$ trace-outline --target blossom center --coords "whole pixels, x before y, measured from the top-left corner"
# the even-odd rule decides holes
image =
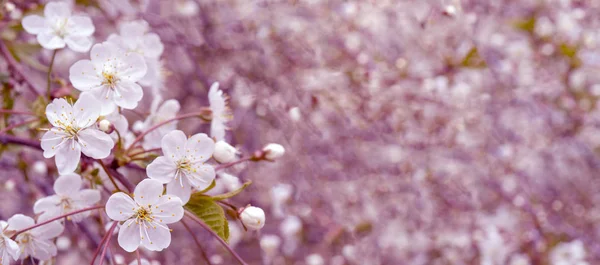
[[[64,37],[66,34],[66,27],[68,20],[68,18],[63,18],[65,19],[61,19],[57,20],[54,26],[54,28],[55,34],[61,37]]]
[[[18,239],[19,243],[24,245],[29,243],[29,242],[33,241],[33,236],[29,233],[24,233],[20,235],[19,235]]]
[[[58,204],[62,205],[62,206],[66,213],[67,212],[73,209],[73,202],[70,198],[66,197],[62,197],[60,203]]]
[[[142,206],[143,207],[138,208],[138,209],[135,214],[135,218],[139,221],[137,222],[141,221],[152,222],[154,219],[150,206],[148,209]]]
[[[102,71],[102,75],[104,79],[102,83],[102,84],[107,86],[113,90],[116,85],[116,84],[119,80],[119,78],[113,73],[104,71],[103,73]]]

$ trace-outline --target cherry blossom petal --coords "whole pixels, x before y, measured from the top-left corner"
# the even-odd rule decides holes
[[[85,94],[80,95],[79,99],[74,103],[73,108],[73,114],[76,125],[81,128],[85,128],[89,127],[95,123],[100,115],[100,107],[99,109],[100,102],[92,95],[88,93],[83,93]]]
[[[46,212],[50,212],[49,215],[55,215],[58,209],[57,205],[61,204],[60,203],[60,197],[55,195],[47,197],[43,198],[42,198],[36,201],[33,207],[34,214],[38,214]]]
[[[82,185],[82,180],[81,176],[75,173],[68,173],[70,174],[65,174],[58,177],[53,186],[55,192],[59,195],[64,196],[68,196],[75,193],[75,192],[80,190]]]
[[[18,231],[32,226],[36,224],[33,218],[20,214],[16,214],[7,220],[8,226],[7,230],[11,230]]]
[[[176,161],[183,157],[185,154],[184,148],[187,141],[187,137],[182,131],[178,130],[174,130],[163,137],[161,141],[161,145],[164,156],[174,161]]]
[[[134,200],[140,205],[154,205],[159,200],[163,193],[164,187],[163,189],[163,184],[158,181],[151,179],[145,179],[139,183],[136,187],[134,191]]]
[[[59,145],[64,141],[67,141],[63,138],[67,136],[66,135],[65,133],[55,128],[53,128],[44,134],[41,139],[41,146],[44,151],[42,155],[46,158],[50,158],[54,156],[60,147]]]
[[[19,259],[20,249],[17,243],[13,240],[7,237],[4,238],[4,239],[6,250],[11,257],[15,260]]]
[[[56,152],[55,156],[55,160],[57,168],[60,174],[66,174],[71,173],[75,171],[79,163],[81,155],[81,148],[80,144],[71,139],[62,144]]]
[[[87,36],[67,35],[64,40],[68,47],[72,50],[78,52],[86,52],[89,50],[93,43],[93,38]]]
[[[88,207],[99,202],[101,198],[100,190],[85,189],[76,193],[72,198],[79,204],[80,204],[85,207]]]
[[[68,34],[76,36],[88,36],[92,35],[95,31],[95,28],[93,23],[90,17],[86,16],[81,16],[77,15],[75,16],[71,16],[68,21],[67,24],[67,30]]]
[[[211,136],[215,138],[218,142],[224,140],[226,127],[224,123],[224,121],[219,118],[214,118],[211,122]]]
[[[215,178],[215,171],[213,167],[209,165],[202,165],[204,166],[199,166],[197,170],[193,172],[186,174],[187,178],[190,183],[195,189],[202,190],[208,187]]]
[[[174,179],[177,168],[175,163],[170,159],[163,156],[159,156],[151,163],[147,167],[146,171],[149,178],[159,181],[162,183],[168,183]]]
[[[169,224],[177,222],[182,219],[184,214],[183,203],[179,197],[175,196],[171,196],[171,193],[161,197],[159,201],[153,206],[152,210],[159,224]]]
[[[144,35],[142,43],[144,47],[143,49],[144,53],[144,56],[150,58],[158,58],[163,53],[164,49],[164,47],[158,35],[154,33],[147,33],[149,34]]]
[[[125,54],[122,58],[122,63],[117,70],[118,74],[121,79],[130,81],[135,82],[139,80],[146,75],[147,70],[147,66],[144,58],[141,54],[135,53],[130,52]]]
[[[109,94],[110,88],[107,87],[103,85],[92,89],[81,94],[88,94],[88,93],[96,98],[100,103],[101,110],[100,111],[100,115],[107,115],[115,111],[117,106],[116,105],[113,101],[112,99],[112,95],[108,96]]]
[[[165,249],[170,245],[171,239],[171,234],[169,228],[163,225],[158,224],[154,224],[142,229],[146,231],[142,235],[141,245],[149,250],[155,251],[159,251]]]
[[[45,32],[42,32],[37,35],[37,39],[41,46],[46,49],[53,50],[57,49],[64,48],[66,44],[64,40],[53,32],[49,32],[43,31]]]
[[[77,89],[81,91],[87,91],[91,89],[102,85],[102,80],[99,74],[94,68],[94,66],[90,60],[80,60],[71,66],[69,70],[69,78],[73,86]]]
[[[133,109],[137,107],[138,103],[143,97],[143,91],[141,87],[137,84],[130,81],[122,80],[116,85],[115,90],[117,91],[115,96],[113,98],[114,102],[119,106],[126,109]]]
[[[156,112],[156,116],[161,117],[161,120],[164,120],[169,119],[175,117],[180,110],[181,107],[179,101],[178,101],[174,99],[171,99],[164,101],[162,105],[160,106]]]
[[[204,162],[208,160],[212,155],[214,151],[215,142],[204,133],[199,133],[201,134],[196,134],[189,138],[186,143],[185,148],[186,155],[191,161],[200,162]]]
[[[35,236],[36,238],[41,239],[50,239],[58,237],[64,230],[64,228],[59,221],[55,221],[35,228],[31,230],[31,234]]]
[[[135,214],[135,209],[139,208],[131,197],[122,192],[117,192],[110,196],[106,204],[105,209],[107,214],[112,220],[119,221],[123,221],[127,220]]]
[[[51,241],[45,240],[38,240],[30,243],[33,245],[34,250],[31,254],[31,256],[39,260],[43,261],[48,260],[57,255],[57,249],[55,245]]]
[[[192,188],[190,184],[187,179],[188,178],[182,177],[184,178],[179,178],[167,184],[167,194],[169,195],[173,195],[179,197],[181,200],[183,205],[185,205],[189,200],[192,192]]]
[[[78,134],[79,142],[82,146],[81,150],[86,156],[91,157],[95,159],[101,159],[105,158],[109,156],[111,151],[114,146],[114,142],[111,137],[107,134],[99,130],[91,128],[82,130]]]
[[[48,20],[48,18],[53,19],[62,19],[70,17],[71,13],[71,8],[69,4],[65,2],[62,2],[58,1],[56,2],[51,2],[47,3],[44,9],[44,15]]]
[[[22,23],[23,28],[29,33],[32,34],[38,34],[46,29],[46,22],[45,18],[42,17],[37,15],[30,15],[23,18]]]
[[[101,74],[104,69],[105,63],[109,62],[116,59],[116,57],[119,53],[119,48],[114,44],[110,42],[102,42],[104,43],[99,43],[92,46],[90,53],[91,60],[98,73]]]
[[[132,252],[136,250],[139,246],[141,242],[140,228],[138,224],[136,224],[135,219],[130,219],[120,226],[118,237],[118,243],[124,250],[128,252]]]
[[[73,119],[72,111],[72,107],[66,100],[62,98],[57,98],[59,99],[54,99],[51,103],[47,105],[45,113],[49,121],[53,126],[58,127],[63,127],[63,123],[68,123]]]
[[[121,24],[119,28],[119,32],[121,36],[136,37],[141,37],[144,33],[148,31],[149,27],[148,23],[146,21],[142,20],[134,20],[136,21],[132,21],[126,22]]]

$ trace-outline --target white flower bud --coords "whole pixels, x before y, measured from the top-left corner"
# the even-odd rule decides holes
[[[252,206],[249,206],[244,209],[240,215],[241,220],[245,226],[249,229],[254,230],[258,230],[262,228],[264,226],[265,222],[265,215],[264,211],[260,208]]]
[[[265,157],[270,160],[274,160],[284,155],[285,151],[284,147],[282,145],[273,143],[270,143],[263,148],[263,151],[267,153],[266,154]]]
[[[102,119],[98,124],[98,129],[106,133],[111,133],[112,131],[112,126],[111,122],[105,119]]]
[[[214,151],[213,155],[214,159],[220,163],[228,163],[232,162],[236,160],[236,152],[237,152],[236,148],[224,141],[219,141],[217,142],[216,142]]]

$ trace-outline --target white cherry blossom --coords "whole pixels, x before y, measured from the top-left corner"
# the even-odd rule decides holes
[[[99,201],[101,197],[100,190],[85,189],[81,190],[82,180],[78,174],[70,173],[59,177],[54,184],[54,190],[56,194],[41,199],[36,202],[33,209],[35,214],[41,214],[38,219],[42,221],[68,213],[90,207],[91,206]],[[78,222],[89,216],[91,212],[87,211],[66,217],[74,222]]]
[[[231,120],[231,113],[226,103],[227,97],[219,88],[219,84],[220,83],[216,82],[211,85],[208,96],[210,107],[212,113],[211,130],[211,136],[213,137],[218,141],[224,140],[226,127],[225,123]]]
[[[162,79],[164,76],[162,68],[162,64],[159,58],[162,54],[164,50],[164,46],[161,41],[159,36],[154,33],[149,33],[149,27],[147,22],[143,20],[137,20],[126,22],[121,24],[119,30],[119,34],[111,34],[106,41],[112,42],[128,52],[138,53],[144,57],[148,66],[147,74],[138,82],[145,86],[156,86],[160,87],[162,84]]]
[[[144,122],[138,121],[133,126],[139,130],[145,130],[164,121],[174,118],[180,110],[180,105],[178,101],[174,99],[167,100],[158,105],[162,100],[160,96],[153,100],[149,116],[148,116]],[[160,143],[163,137],[168,133],[176,129],[178,122],[177,120],[163,125],[145,135],[142,144],[143,148],[147,150],[161,147]]]
[[[129,252],[135,251],[140,245],[149,250],[155,251],[159,251],[166,248],[170,245],[171,239],[170,229],[167,224],[175,223],[182,219],[184,213],[182,201],[175,196],[167,194],[163,195],[163,185],[158,181],[150,179],[145,179],[138,184],[134,190],[133,199],[128,195],[122,192],[115,193],[108,200],[106,206],[106,213],[113,220],[123,222],[120,228],[118,236],[118,243],[125,250]]]
[[[47,158],[55,157],[56,165],[60,174],[65,174],[74,172],[79,163],[82,151],[86,156],[96,159],[102,159],[107,157],[114,145],[113,140],[105,133],[97,129],[94,125],[99,116],[100,108],[100,103],[91,95],[82,94],[78,100],[72,105],[68,103],[65,99],[54,99],[46,108],[46,115],[49,121],[54,127],[44,134],[41,140],[41,146],[44,151],[43,155]]]
[[[89,50],[93,42],[92,36],[95,30],[92,20],[88,16],[76,15],[71,15],[72,11],[70,5],[65,2],[49,2],[44,9],[44,17],[37,15],[30,15],[23,18],[22,23],[24,29],[29,33],[37,35],[37,39],[41,46],[47,49],[53,50],[63,48],[67,46],[74,51],[79,52],[85,52]]]
[[[4,221],[0,221],[0,264],[10,264],[11,260],[17,260],[19,257],[19,246],[15,241],[11,239],[7,229],[8,223]]]
[[[157,157],[147,168],[147,173],[150,178],[167,184],[167,193],[178,196],[185,204],[189,199],[193,188],[201,190],[209,186],[215,177],[215,171],[213,166],[204,163],[211,157],[214,150],[214,141],[205,134],[197,134],[187,138],[185,134],[180,130],[176,130],[169,133],[162,138],[161,145],[164,156]]]
[[[119,133],[123,138],[128,132],[129,123],[128,121],[125,117],[125,116],[119,113],[117,109],[111,113],[103,117],[105,121],[109,122],[114,129],[110,134],[109,134],[114,141],[116,143],[117,143]],[[103,131],[99,122],[97,125],[99,129]]]
[[[55,221],[32,229],[19,234],[16,238],[16,241],[20,248],[20,258],[24,259],[30,256],[43,261],[51,258],[57,254],[57,249],[53,241],[53,239],[59,236],[63,232],[64,228],[58,221]],[[20,214],[18,214],[8,219],[8,230],[19,231],[32,226],[35,225],[35,221],[30,217]]]
[[[83,94],[91,94],[101,101],[101,115],[106,115],[114,111],[117,106],[127,109],[133,109],[137,107],[138,103],[143,98],[143,89],[136,83],[147,73],[147,67],[143,57],[136,53],[128,52],[111,42],[105,42],[93,46],[90,53],[91,60],[81,60],[72,65],[70,69],[70,80],[75,88],[83,92]]]

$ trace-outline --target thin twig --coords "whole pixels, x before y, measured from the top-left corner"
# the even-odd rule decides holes
[[[94,254],[90,263],[90,265],[93,265],[99,253],[102,246],[103,241],[106,246],[107,241],[106,243],[107,240],[108,242],[118,222],[114,221],[113,224],[104,236],[102,240],[101,241],[100,245],[99,245],[94,253]],[[104,257],[104,252],[103,255]],[[103,261],[103,258],[102,259]]]
[[[100,261],[100,265],[103,265],[105,258],[104,258],[109,245],[110,241],[112,238],[112,236],[111,236],[118,223],[118,222],[115,221],[107,233],[108,237],[106,240],[104,248],[102,252]],[[91,264],[93,265],[94,260],[93,259]]]
[[[61,219],[65,217],[83,212],[99,209],[103,209],[105,207],[103,206],[92,206],[94,207],[90,207],[64,214],[56,217],[37,224],[23,229],[16,232],[12,237],[14,238],[18,235],[29,230],[42,226],[47,224]]]
[[[25,111],[21,111],[8,109],[0,109],[0,113],[13,114],[17,114],[28,115],[35,116],[36,114],[29,112]]]
[[[101,159],[97,159],[98,162],[106,173],[108,177],[116,189],[117,191],[121,191],[114,179],[111,173],[107,168]]]
[[[41,151],[42,149],[39,141],[31,140],[14,136],[10,135],[9,135],[4,134],[0,135],[0,142],[3,144],[16,144],[30,147]]]
[[[201,252],[201,254],[204,259],[208,265],[212,265],[204,249],[203,248],[195,235],[188,225],[187,225],[183,219],[181,221],[182,224],[192,237],[194,241],[198,247]]]
[[[142,265],[141,259],[139,251],[139,247],[137,250],[136,248],[136,256],[138,265]]]
[[[52,55],[50,63],[48,68],[47,79],[47,86],[46,91],[48,99],[51,100],[51,91],[52,71],[55,58],[56,55],[58,51],[58,49],[55,49]]]
[[[33,118],[28,120],[27,120],[17,123],[11,125],[7,127],[0,131],[0,134],[4,134],[11,130],[21,126],[26,125],[30,123],[32,123],[38,120],[38,118]]]
[[[139,155],[151,152],[155,152],[162,151],[162,148],[155,148],[153,149],[145,150],[134,153],[129,155],[129,157],[133,158],[134,157],[138,155]]]
[[[242,158],[236,161],[224,164],[219,165],[215,167],[215,171],[217,171],[223,169],[228,168],[241,163],[252,160],[254,157],[255,156],[251,156],[243,158]]]
[[[243,265],[247,265],[239,255],[217,234],[206,224],[192,213],[191,213],[187,210],[185,210],[185,215],[192,220],[200,225],[212,235],[232,254],[239,263]]]

